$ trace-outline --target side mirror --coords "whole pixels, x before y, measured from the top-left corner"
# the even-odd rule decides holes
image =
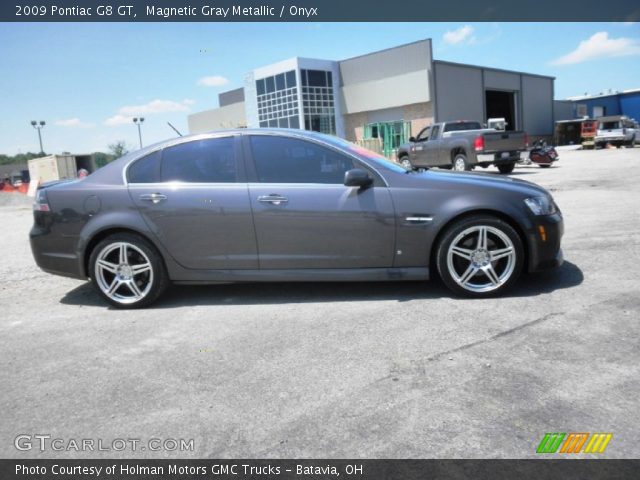
[[[416,138],[413,136],[412,135],[409,139],[410,142],[414,142],[414,143],[416,142]]]
[[[359,169],[353,169],[345,172],[344,183],[345,186],[354,187],[362,187],[362,188],[370,186],[373,182],[373,180],[365,170]]]

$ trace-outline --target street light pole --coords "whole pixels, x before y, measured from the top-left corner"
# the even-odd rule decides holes
[[[137,125],[138,129],[139,136],[139,140],[140,148],[142,148],[141,126],[141,125],[144,121],[144,117],[139,117],[141,118],[136,117],[134,119],[133,117],[133,122]]]
[[[39,141],[40,147],[40,153],[44,153],[41,134],[41,129],[46,125],[46,121],[35,121],[33,120],[29,123],[37,130],[38,134]]]

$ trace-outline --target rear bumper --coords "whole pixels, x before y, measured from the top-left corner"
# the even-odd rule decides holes
[[[495,154],[493,153],[480,153],[476,154],[477,162],[480,163],[490,163],[498,165],[501,164],[507,164],[516,162],[520,160],[520,151],[514,151],[509,153],[508,151],[509,155],[504,157],[499,153]]]
[[[599,136],[595,138],[595,142],[598,143],[624,143],[629,142],[631,141],[631,137],[627,138],[623,136]]]
[[[527,233],[527,238],[529,250],[529,255],[528,272],[535,272],[558,267],[562,265],[564,259],[561,247],[561,239],[564,233],[564,223],[561,214],[558,213],[553,215],[535,217],[533,220],[533,226]]]
[[[48,273],[68,277],[79,279],[86,279],[83,270],[81,261],[78,255],[74,253],[70,253],[71,245],[61,245],[62,243],[66,244],[66,240],[60,238],[56,239],[49,229],[34,225],[31,230],[29,235],[31,248],[34,259],[39,268]]]

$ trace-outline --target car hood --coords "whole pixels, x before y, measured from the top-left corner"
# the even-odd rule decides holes
[[[486,189],[490,189],[520,193],[526,196],[534,196],[549,195],[549,192],[542,187],[529,181],[502,176],[496,176],[496,174],[473,172],[452,172],[429,170],[423,173],[417,173],[409,174],[412,182],[418,186],[422,184],[426,185],[430,184],[433,186],[434,182],[441,188]]]

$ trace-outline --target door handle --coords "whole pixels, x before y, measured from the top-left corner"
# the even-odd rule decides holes
[[[143,194],[139,196],[140,200],[147,201],[149,201],[155,204],[156,204],[162,201],[167,200],[167,196],[163,194],[157,193],[153,193],[151,194]]]
[[[258,197],[258,201],[262,203],[268,203],[274,205],[279,205],[288,203],[288,199],[286,197],[276,194],[272,194],[270,195],[260,196]]]

